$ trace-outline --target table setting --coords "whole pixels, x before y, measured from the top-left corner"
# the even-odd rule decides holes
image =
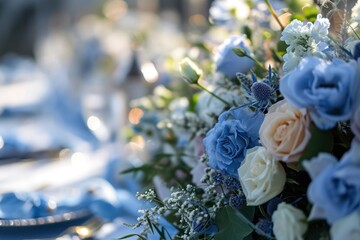
[[[117,87],[113,88],[112,72],[99,67],[102,58],[108,57],[109,52],[104,54],[104,43],[98,46],[101,55],[92,58],[93,64],[89,63],[88,53],[95,47],[78,49],[78,58],[64,54],[64,49],[71,49],[77,44],[87,44],[105,37],[103,31],[97,36],[88,36],[90,31],[76,34],[82,35],[70,44],[66,39],[55,32],[49,35],[36,49],[37,59],[11,54],[2,57],[0,61],[0,91],[2,96],[0,106],[0,239],[111,239],[119,228],[126,233],[128,229],[123,227],[123,222],[132,222],[137,216],[137,210],[141,205],[136,203],[136,198],[131,194],[139,189],[136,178],[123,177],[118,173],[121,169],[132,164],[127,158],[128,151],[119,136],[126,117],[125,96]],[[111,51],[113,64],[127,76],[129,66],[130,56],[121,58]],[[115,39],[126,41],[120,46],[126,47],[127,34],[118,35]],[[47,43],[53,45],[49,49]],[[70,65],[64,64],[67,60]]]
[[[126,206],[136,199],[130,192],[134,191],[137,187],[134,179],[122,179],[117,176],[120,168],[116,165],[129,165],[119,142],[115,139],[110,139],[110,135],[97,135],[87,124],[86,119],[90,116],[84,117],[83,106],[80,101],[74,102],[71,96],[65,96],[65,89],[56,84],[50,85],[48,77],[35,62],[15,56],[11,56],[1,62],[2,85],[1,90],[6,98],[1,104],[0,133],[1,138],[0,157],[0,239],[47,239],[59,237],[64,240],[66,236],[76,235],[83,239],[95,236],[96,232],[104,225],[119,217],[133,217],[137,214],[137,210]],[[92,112],[93,117],[97,116],[98,112]],[[115,117],[120,113],[116,110]],[[90,101],[87,97],[83,101]]]

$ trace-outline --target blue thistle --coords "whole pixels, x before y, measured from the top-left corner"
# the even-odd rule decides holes
[[[271,97],[272,91],[271,87],[267,84],[263,82],[256,82],[252,84],[251,89],[252,93],[254,97],[257,101],[265,101]]]
[[[268,202],[267,207],[267,214],[271,217],[274,211],[276,211],[278,204],[279,204],[284,200],[280,199],[282,198],[276,197],[272,199]]]
[[[229,201],[229,205],[234,208],[238,208],[245,205],[246,203],[246,199],[244,195],[234,195],[230,197]]]
[[[265,219],[260,219],[259,222],[257,222],[256,226],[261,230],[268,235],[272,235],[273,233],[273,225],[272,221]]]
[[[219,184],[219,185],[224,183],[224,179],[223,175],[219,172],[215,171],[217,172],[212,173],[211,177],[213,181],[217,184]]]
[[[224,184],[225,182],[226,188],[230,191],[237,190],[241,189],[240,181],[235,178],[231,177],[228,177],[226,178]]]
[[[254,107],[258,110],[263,111],[267,108],[273,99],[272,95],[278,90],[278,85],[275,81],[278,77],[277,73],[273,71],[270,65],[269,65],[267,78],[262,81],[258,81],[255,73],[251,72],[252,83],[249,84],[249,79],[244,77],[241,73],[236,76],[241,83],[242,88],[246,91],[249,96],[249,102],[239,107],[250,107],[250,106]]]

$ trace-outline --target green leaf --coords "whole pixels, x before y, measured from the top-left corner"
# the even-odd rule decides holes
[[[286,52],[286,48],[289,46],[283,41],[279,41],[277,44],[277,52],[279,56],[283,56]]]
[[[304,153],[301,158],[300,157],[299,163],[304,160],[308,160],[316,156],[321,152],[331,152],[333,148],[334,142],[334,138],[331,130],[327,130],[325,131],[321,130],[314,125],[311,125],[310,130],[312,135],[307,145],[307,147]],[[300,166],[301,168],[301,163]]]
[[[243,31],[242,31],[247,37],[247,38],[251,40],[252,38],[252,32],[251,28],[247,25],[246,25],[243,27]]]
[[[143,236],[139,234],[129,234],[127,235],[126,235],[120,238],[117,239],[119,240],[126,239],[132,237],[137,237],[143,240],[145,240],[147,239]]]
[[[300,21],[305,21],[306,19],[304,15],[302,14],[296,13],[291,16],[291,20],[295,20],[296,19]]]
[[[237,240],[242,240],[252,232],[253,230],[243,219],[242,213],[249,221],[252,221],[253,216],[255,211],[253,207],[246,207],[240,210],[241,213],[237,210],[228,206],[220,210],[216,215],[215,222],[219,228],[219,232],[215,235],[215,239],[218,240],[228,239]]]
[[[147,216],[146,219],[147,221],[152,234],[154,234],[153,225],[149,218]]]
[[[312,22],[314,22],[316,19],[319,12],[318,8],[315,6],[307,6],[303,8],[303,13],[306,18],[307,19]]]

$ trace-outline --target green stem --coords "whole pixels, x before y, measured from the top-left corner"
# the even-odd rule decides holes
[[[268,70],[262,65],[263,64],[258,61],[258,60],[251,56],[246,54],[245,56],[249,58],[255,62],[259,67],[266,71]]]
[[[270,12],[275,19],[279,25],[281,29],[282,32],[284,29],[284,27],[281,22],[272,6],[269,0],[265,0],[267,6]]]
[[[350,24],[347,20],[347,23],[357,38],[360,40],[360,37],[355,30]]]
[[[225,104],[225,105],[230,106],[231,106],[231,104],[217,95],[211,91],[209,90],[205,87],[199,83],[197,83],[197,87],[198,86],[203,90],[210,94],[214,97],[216,98]]]

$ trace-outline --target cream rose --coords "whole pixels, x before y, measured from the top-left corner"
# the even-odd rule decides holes
[[[269,111],[266,115],[259,132],[261,143],[271,154],[279,160],[287,162],[296,162],[304,151],[311,136],[309,129],[310,119],[305,109],[297,109],[292,107],[289,103],[283,100],[269,107]]]
[[[360,214],[356,212],[355,212],[350,215],[338,221],[333,224],[330,230],[331,239],[334,240],[356,240],[360,239]]]
[[[268,153],[264,147],[256,147],[249,150],[242,164],[238,170],[241,185],[247,201],[247,205],[257,206],[266,202],[280,193],[283,189],[286,179],[286,175],[284,170],[281,164],[277,161]]]
[[[273,224],[273,232],[277,240],[299,240],[303,239],[303,236],[307,230],[307,222],[305,214],[301,210],[296,208],[290,204],[284,203],[285,202],[278,204],[277,210],[273,213],[272,218]]]

